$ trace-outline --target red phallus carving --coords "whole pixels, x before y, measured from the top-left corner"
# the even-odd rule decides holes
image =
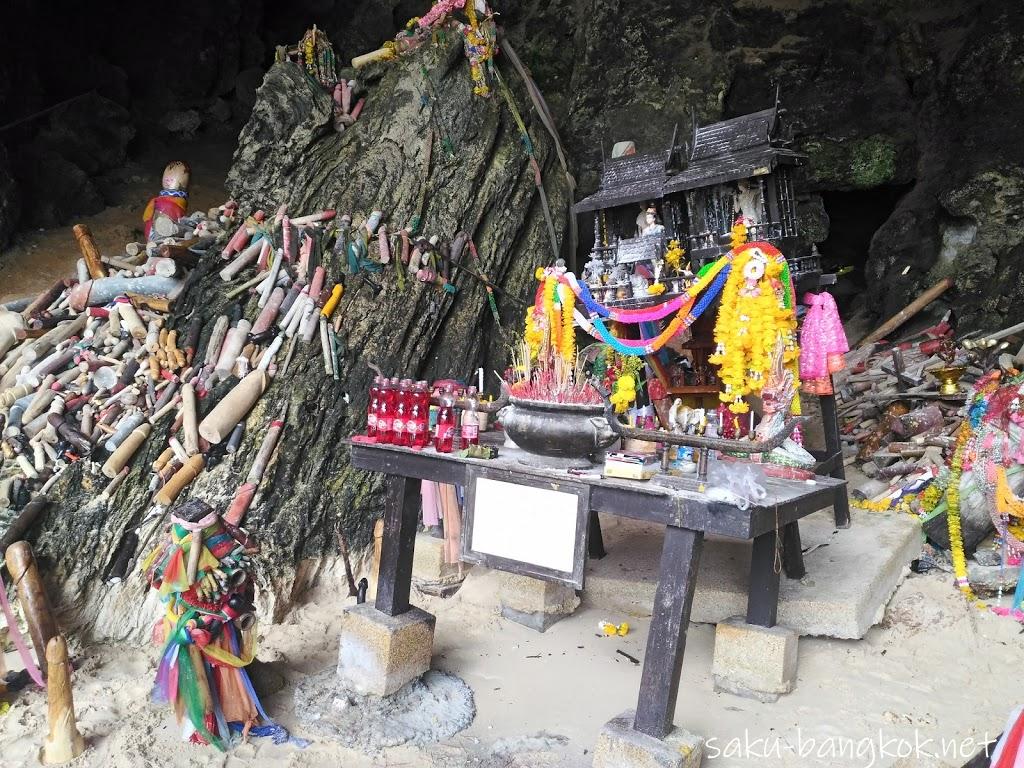
[[[408,265],[410,260],[410,241],[408,231],[404,228],[400,233],[402,242],[401,249],[401,259],[403,264]]]
[[[352,89],[348,82],[343,80],[338,84],[341,89],[341,102],[340,102],[342,110],[345,114],[350,114],[351,108]]]
[[[365,103],[365,97],[359,99],[350,113],[353,121],[357,119]]]
[[[305,279],[308,275],[309,265],[313,244],[312,238],[308,235],[304,235],[299,250],[299,266],[297,272],[299,279]]]
[[[282,217],[282,242],[285,260],[290,261],[290,251],[292,233],[291,232],[291,223],[289,217],[286,215]]]
[[[390,246],[388,239],[386,227],[382,224],[377,232],[380,251],[380,261],[383,265],[389,263],[391,259]]]

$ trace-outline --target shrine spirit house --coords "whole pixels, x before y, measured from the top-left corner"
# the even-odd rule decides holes
[[[774,107],[705,126],[694,125],[690,141],[678,144],[674,135],[669,150],[635,155],[630,141],[617,144],[612,157],[604,162],[599,190],[574,206],[575,213],[595,212],[595,246],[586,276],[590,285],[622,278],[622,271],[633,271],[636,265],[661,259],[669,239],[681,242],[694,269],[720,257],[730,249],[732,226],[740,216],[748,223],[748,241],[768,241],[786,255],[794,279],[808,288],[816,288],[821,271],[818,255],[799,236],[793,181],[793,169],[803,164],[806,156],[790,148],[793,140],[783,124],[783,111],[777,101]]]

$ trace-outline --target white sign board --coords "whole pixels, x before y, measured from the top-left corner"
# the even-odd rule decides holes
[[[582,587],[583,556],[586,550],[588,495],[586,486],[538,481],[535,485],[504,481],[474,473],[469,479],[463,535],[463,559],[518,573],[563,581]]]

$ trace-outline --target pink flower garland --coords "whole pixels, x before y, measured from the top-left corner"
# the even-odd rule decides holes
[[[430,11],[418,20],[418,24],[420,28],[425,29],[433,25],[437,22],[455,11],[463,8],[468,0],[442,0],[434,4]]]

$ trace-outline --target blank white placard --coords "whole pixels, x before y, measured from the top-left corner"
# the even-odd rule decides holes
[[[474,552],[496,556],[568,573],[573,573],[579,500],[576,494],[477,477],[476,482],[471,548]]]

